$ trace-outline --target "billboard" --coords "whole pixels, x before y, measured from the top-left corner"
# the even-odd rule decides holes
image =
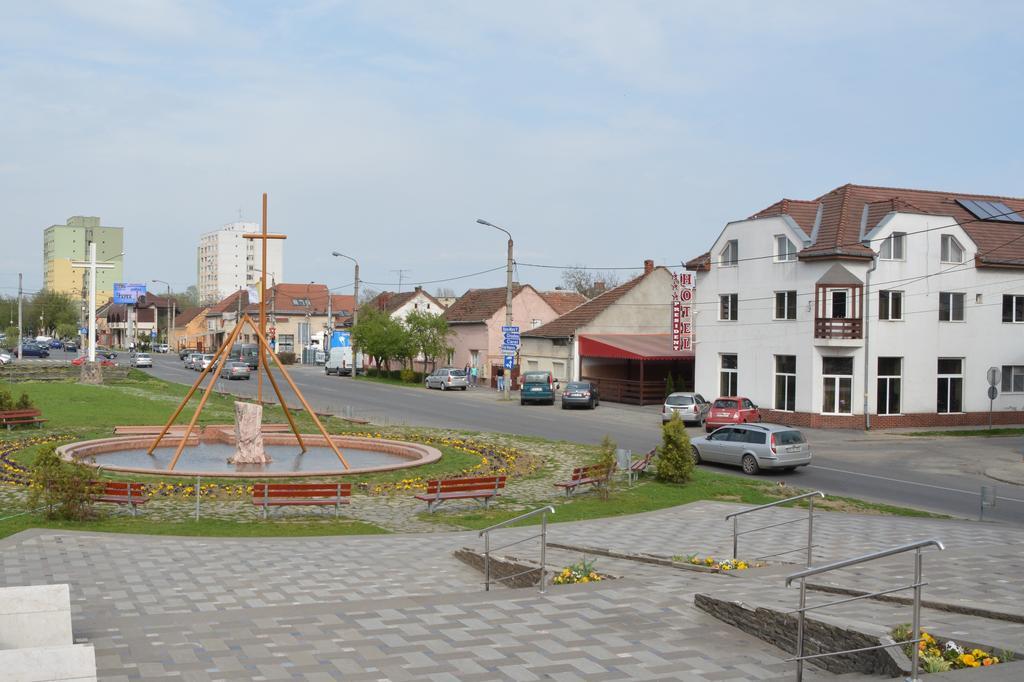
[[[351,335],[349,331],[334,331],[330,339],[330,348],[347,348],[351,347]]]
[[[142,283],[114,283],[114,303],[121,304],[135,304],[140,296],[146,295],[146,284]]]
[[[694,277],[692,272],[673,273],[672,301],[672,347],[674,351],[693,351],[693,317],[692,310],[694,295]]]

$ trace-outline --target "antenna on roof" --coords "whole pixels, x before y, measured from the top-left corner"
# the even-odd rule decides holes
[[[403,280],[404,280],[404,275],[411,271],[408,269],[393,269],[390,271],[398,274],[398,293],[401,293]]]

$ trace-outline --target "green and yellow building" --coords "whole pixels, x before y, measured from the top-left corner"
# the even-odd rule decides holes
[[[52,225],[44,231],[44,252],[43,256],[44,286],[48,290],[70,294],[76,297],[84,297],[88,287],[87,269],[72,267],[71,262],[78,260],[88,260],[88,242],[96,242],[96,261],[109,261],[116,267],[109,269],[97,270],[97,301],[102,302],[113,296],[113,283],[123,281],[123,258],[118,257],[123,253],[123,227],[101,227],[99,217],[73,216],[63,225]]]

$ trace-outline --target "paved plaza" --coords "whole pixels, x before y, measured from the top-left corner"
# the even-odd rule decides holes
[[[590,585],[552,586],[546,596],[531,589],[482,591],[481,575],[452,557],[453,549],[483,547],[475,532],[308,538],[179,538],[33,530],[0,541],[0,585],[70,583],[75,640],[95,644],[100,679],[409,680],[733,680],[792,679],[787,653],[724,624],[692,606],[695,593],[728,593],[739,599],[775,601],[792,609],[797,591],[782,588],[786,567],[773,566],[741,576],[704,574],[598,556],[597,568],[620,579]],[[1017,616],[1016,622],[925,609],[924,622],[939,631],[1024,652],[1024,596],[1014,573],[1024,551],[1024,531],[991,524],[823,512],[817,519],[815,564],[932,536],[944,541],[948,551],[927,553],[925,598]],[[551,525],[548,538],[554,543],[666,555],[695,553],[728,556],[731,545],[730,526],[723,517],[737,505],[705,502],[635,516]],[[883,589],[911,576],[912,556],[906,555],[824,577],[819,582],[866,590]],[[742,537],[740,555],[748,557],[799,544],[803,536],[797,523]],[[909,606],[858,601],[847,616],[909,622]],[[777,509],[752,523],[769,523],[807,515],[800,509]],[[494,540],[499,544],[536,534],[536,527],[505,529]],[[579,558],[578,552],[552,549],[548,563],[553,569]],[[527,541],[508,552],[536,559],[536,543]],[[812,667],[812,680],[830,677]],[[812,592],[821,601],[834,597]]]

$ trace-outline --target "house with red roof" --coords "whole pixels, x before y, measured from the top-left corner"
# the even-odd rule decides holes
[[[1024,199],[978,194],[846,184],[811,200],[782,199],[742,220],[728,223],[707,252],[686,263],[696,274],[696,390],[705,394],[744,395],[760,405],[767,420],[796,425],[851,428],[988,424],[990,417],[989,383],[995,383],[991,420],[999,425],[1024,421]]]

